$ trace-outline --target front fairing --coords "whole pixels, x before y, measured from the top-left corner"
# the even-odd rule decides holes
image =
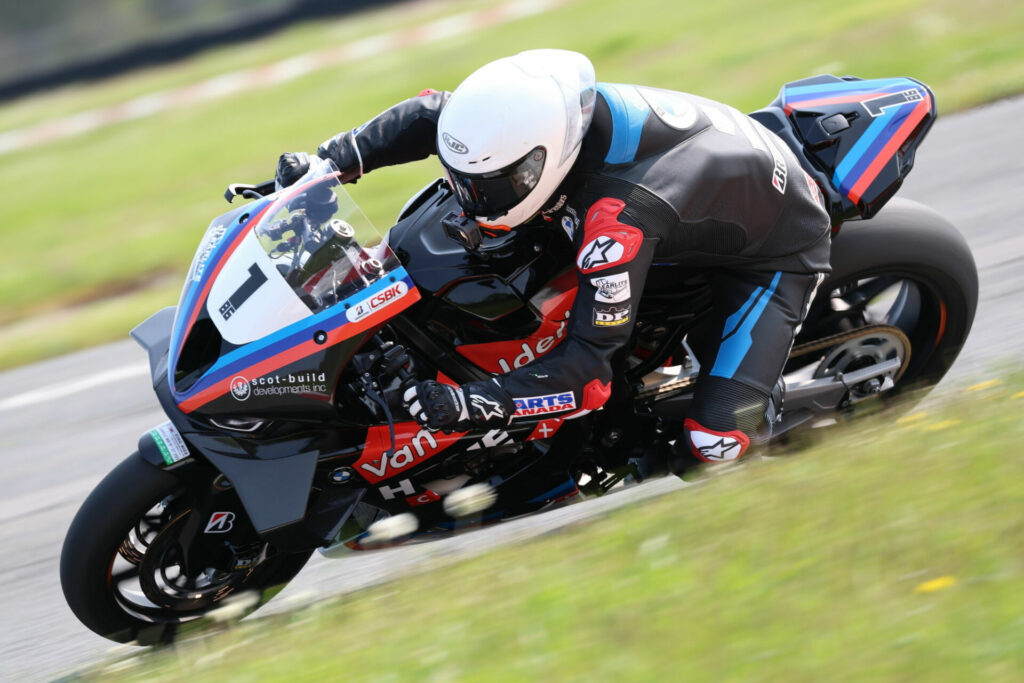
[[[329,162],[318,162],[304,178],[291,187],[228,212],[211,223],[195,255],[176,312],[170,344],[167,383],[178,410],[195,416],[308,416],[332,409],[338,375],[352,354],[381,324],[419,299],[418,291],[396,257],[338,182],[336,168]]]

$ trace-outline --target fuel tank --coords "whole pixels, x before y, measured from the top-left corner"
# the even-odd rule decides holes
[[[531,337],[552,316],[565,318],[575,292],[576,282],[571,245],[562,231],[540,219],[495,237],[484,236],[478,249],[470,249],[446,233],[441,221],[450,213],[461,214],[461,210],[446,182],[440,179],[425,189],[409,203],[388,236],[388,242],[418,287],[423,299],[404,314],[441,341],[457,348],[494,342],[512,342]],[[562,306],[552,307],[552,299],[562,302]]]

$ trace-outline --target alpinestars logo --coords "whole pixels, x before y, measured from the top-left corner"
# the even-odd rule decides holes
[[[481,420],[488,420],[494,418],[501,419],[506,417],[506,413],[500,403],[478,394],[474,394],[469,401]]]
[[[740,445],[739,442],[731,438],[721,437],[719,440],[709,445],[698,446],[698,449],[703,456],[710,460],[718,460],[723,461],[736,459],[738,453],[733,454],[732,452],[738,449]]]
[[[623,245],[611,237],[598,237],[587,244],[581,251],[577,261],[578,268],[584,272],[602,267],[616,262],[623,257],[625,249]]]

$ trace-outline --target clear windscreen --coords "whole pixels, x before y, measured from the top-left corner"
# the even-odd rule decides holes
[[[263,199],[240,206],[212,221],[194,257],[178,308],[177,334],[185,336],[203,306],[224,340],[238,345],[257,340],[342,302],[400,269],[400,262],[359,207],[338,182],[336,166],[330,162],[314,158],[310,171],[297,183]],[[262,213],[255,225],[251,224],[253,214]]]
[[[257,238],[276,270],[306,306],[315,313],[350,297],[395,270],[400,264],[374,227],[343,188],[335,174],[323,175],[312,172],[296,185],[297,190],[285,202],[281,202],[254,228]]]

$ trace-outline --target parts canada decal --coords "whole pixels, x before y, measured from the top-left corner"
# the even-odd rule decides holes
[[[518,398],[514,399],[516,407],[515,418],[527,417],[577,409],[574,393],[569,391],[555,394]]]

